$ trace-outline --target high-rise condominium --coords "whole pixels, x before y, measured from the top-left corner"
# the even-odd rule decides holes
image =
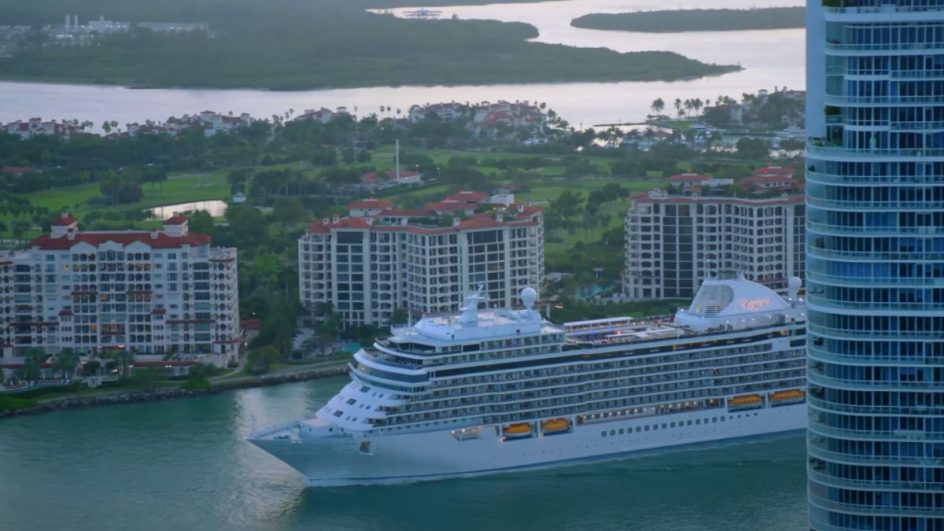
[[[944,530],[944,0],[810,0],[808,7],[808,50],[807,271],[809,314],[809,521],[813,529]]]

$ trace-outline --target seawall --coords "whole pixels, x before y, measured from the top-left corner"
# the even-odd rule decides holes
[[[122,404],[138,403],[206,396],[228,391],[298,382],[329,377],[347,375],[347,366],[339,366],[282,374],[255,376],[232,381],[224,381],[212,383],[211,387],[205,390],[163,389],[107,392],[99,395],[64,397],[54,399],[26,408],[14,410],[0,410],[0,419],[24,415],[30,415],[75,409]]]

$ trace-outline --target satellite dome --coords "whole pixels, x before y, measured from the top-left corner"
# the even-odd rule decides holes
[[[792,290],[799,290],[802,286],[802,280],[796,276],[792,276],[788,281],[788,288]]]
[[[520,297],[523,304],[526,308],[531,309],[537,299],[537,291],[530,287],[526,287],[520,291]]]

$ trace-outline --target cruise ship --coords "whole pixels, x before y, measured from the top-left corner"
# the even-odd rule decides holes
[[[311,418],[255,431],[249,440],[300,472],[309,486],[384,484],[498,473],[621,457],[632,452],[803,429],[806,424],[805,304],[798,296],[800,279],[791,279],[786,299],[762,285],[737,277],[705,280],[690,305],[674,315],[647,319],[616,318],[552,324],[533,308],[537,294],[529,287],[521,291],[522,310],[480,309],[481,295],[470,294],[457,315],[424,317],[413,325],[391,329],[391,336],[355,353],[350,368],[351,381]]]

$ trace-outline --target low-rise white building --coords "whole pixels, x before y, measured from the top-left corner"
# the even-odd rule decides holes
[[[52,355],[67,347],[86,355],[100,355],[110,351],[128,350],[144,360],[174,355],[178,358],[222,365],[238,356],[240,341],[238,306],[237,249],[213,247],[209,235],[189,232],[187,218],[176,215],[165,221],[162,228],[149,231],[79,231],[77,219],[65,214],[52,225],[51,234],[34,239],[25,250],[0,253],[0,363],[12,363],[33,348]]]

